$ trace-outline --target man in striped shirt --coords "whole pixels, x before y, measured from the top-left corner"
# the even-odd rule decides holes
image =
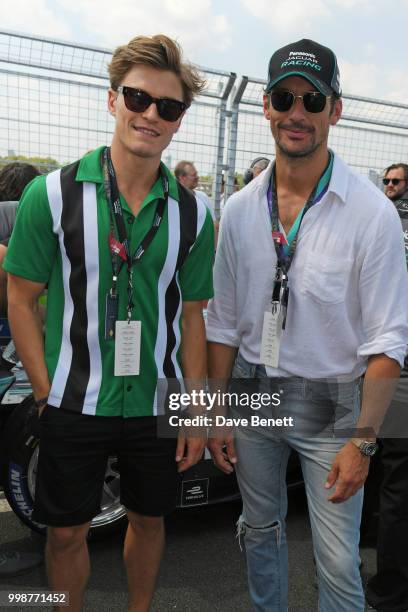
[[[149,610],[164,542],[163,516],[174,508],[179,475],[202,457],[203,440],[178,434],[178,439],[159,439],[156,427],[165,410],[166,383],[175,383],[182,377],[201,381],[205,376],[205,332],[200,302],[212,296],[213,227],[209,211],[178,184],[161,161],[161,155],[180,126],[185,111],[204,84],[193,68],[182,62],[180,47],[164,35],[150,37],[137,37],[115,51],[109,69],[108,109],[116,121],[111,148],[101,147],[67,167],[33,181],[23,195],[5,264],[9,277],[10,320],[15,344],[31,381],[40,416],[40,449],[34,517],[48,526],[47,565],[51,589],[70,592],[70,610],[79,610],[90,567],[85,537],[93,517],[99,513],[107,456],[117,453],[121,476],[121,501],[128,511],[129,522],[124,551],[130,594],[130,611]],[[47,285],[49,299],[44,341],[35,306],[38,297]]]

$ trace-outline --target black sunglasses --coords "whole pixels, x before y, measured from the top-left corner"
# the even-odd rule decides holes
[[[129,111],[140,113],[145,111],[152,103],[156,104],[157,111],[160,117],[167,121],[174,122],[178,120],[187,107],[186,103],[170,98],[155,98],[143,90],[122,85],[117,88],[118,92],[123,94],[126,107]]]
[[[297,95],[293,92],[286,90],[273,90],[270,95],[272,107],[279,112],[286,112],[293,106],[297,98],[302,99],[305,110],[310,113],[319,113],[323,111],[326,105],[326,101],[330,96],[326,97],[321,93],[317,91],[312,92],[308,92],[302,95]]]
[[[392,185],[397,186],[400,182],[405,180],[406,179],[396,178],[383,178],[382,180],[383,184],[387,186],[391,181]]]

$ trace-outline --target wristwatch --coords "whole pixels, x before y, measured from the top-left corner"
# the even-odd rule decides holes
[[[376,442],[367,441],[363,439],[356,438],[352,438],[350,441],[356,446],[363,455],[369,457],[373,456],[377,452],[379,447]]]

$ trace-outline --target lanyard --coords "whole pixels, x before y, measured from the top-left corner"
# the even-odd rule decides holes
[[[283,244],[282,236],[279,226],[279,217],[278,200],[276,192],[276,167],[273,168],[272,179],[268,189],[267,195],[268,205],[272,228],[272,235],[277,252],[278,260],[278,266],[280,260],[284,259],[284,264],[290,262],[285,271],[288,271],[293,258],[297,243],[298,234],[304,215],[310,207],[319,202],[328,190],[331,175],[333,166],[333,155],[330,150],[329,155],[329,161],[317,184],[316,188],[309,197],[305,205],[295,221],[295,222],[287,236],[288,240],[288,247]],[[275,202],[276,210],[273,209],[273,202]]]
[[[300,219],[298,223],[296,232],[290,244],[289,249],[286,255],[279,226],[279,210],[276,183],[276,165],[274,164],[272,171],[271,181],[267,191],[268,207],[271,221],[273,242],[275,247],[278,262],[277,267],[277,275],[286,277],[291,266],[296,249],[300,227],[305,214],[316,202],[316,198],[317,184],[312,190],[303,209]]]
[[[169,182],[160,167],[160,172],[163,188],[164,196],[158,200],[152,226],[145,235],[132,256],[126,229],[116,176],[110,153],[110,147],[105,147],[102,156],[102,162],[105,190],[110,211],[110,225],[109,246],[111,255],[113,276],[110,296],[116,296],[116,288],[118,276],[125,261],[127,265],[128,281],[127,291],[128,295],[128,321],[130,321],[133,308],[133,265],[141,260],[156,235],[162,221],[169,194]],[[115,237],[115,225],[116,229],[117,239]]]
[[[282,329],[285,329],[286,321],[286,315],[289,298],[289,294],[288,273],[292,263],[296,249],[300,227],[306,213],[313,205],[319,201],[328,188],[328,182],[322,192],[317,195],[320,182],[330,168],[331,170],[332,156],[330,155],[329,162],[321,178],[313,189],[308,198],[300,216],[300,220],[296,220],[296,227],[293,238],[286,253],[283,242],[283,236],[280,230],[279,223],[279,211],[276,180],[276,164],[273,165],[271,180],[267,193],[268,207],[271,221],[273,241],[277,257],[277,264],[276,273],[271,302],[272,308],[272,312],[275,312],[279,303],[282,314]]]

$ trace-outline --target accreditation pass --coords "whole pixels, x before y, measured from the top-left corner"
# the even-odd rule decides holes
[[[264,316],[262,335],[261,350],[260,360],[265,366],[276,368],[278,367],[280,346],[283,326],[283,318],[282,305],[278,302],[272,302],[270,310],[265,311]]]
[[[126,376],[139,375],[140,369],[140,356],[141,334],[141,321],[116,321],[115,330],[115,349],[114,372],[114,376]]]

